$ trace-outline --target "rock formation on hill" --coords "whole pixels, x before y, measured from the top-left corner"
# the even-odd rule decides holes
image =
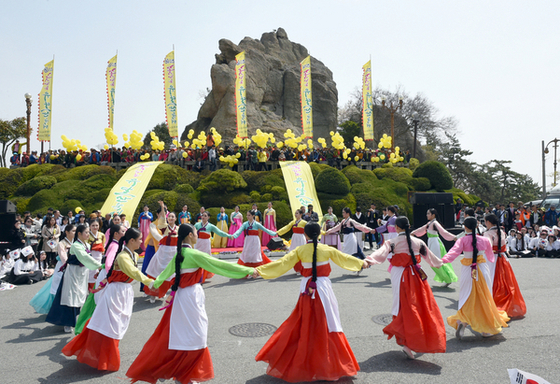
[[[283,141],[283,133],[290,128],[297,134],[301,134],[300,75],[300,62],[309,55],[308,50],[300,44],[290,41],[285,30],[280,27],[277,31],[265,33],[258,39],[246,37],[237,45],[226,39],[220,39],[219,44],[220,53],[216,55],[216,64],[212,65],[211,72],[212,88],[199,111],[197,120],[187,126],[180,139],[185,140],[189,130],[193,128],[196,133],[214,127],[219,131],[226,143],[231,143],[237,132],[235,102],[235,56],[244,50],[246,54],[248,133],[250,137],[259,128],[266,132],[271,132]],[[338,97],[337,90],[331,71],[321,62],[311,56],[314,138],[328,137],[330,131],[335,130],[337,125],[337,107]]]

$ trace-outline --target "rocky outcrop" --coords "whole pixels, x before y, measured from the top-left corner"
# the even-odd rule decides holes
[[[220,53],[215,55],[217,64],[212,65],[211,74],[212,87],[199,111],[197,120],[187,126],[180,139],[185,140],[189,130],[194,129],[196,133],[214,127],[220,132],[226,144],[231,143],[237,132],[235,104],[235,56],[245,50],[247,74],[247,111],[249,136],[254,135],[257,128],[274,133],[276,137],[283,139],[283,133],[288,129],[292,129],[296,134],[301,133],[300,76],[300,62],[310,54],[304,46],[290,41],[285,30],[280,28],[274,32],[264,33],[259,40],[246,37],[237,45],[226,39],[220,39],[219,44]],[[331,130],[335,130],[337,125],[337,109],[338,95],[331,71],[320,61],[311,56],[314,138],[328,137]]]

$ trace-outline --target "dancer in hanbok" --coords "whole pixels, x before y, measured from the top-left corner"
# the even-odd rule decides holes
[[[231,214],[231,225],[229,229],[229,234],[233,234],[237,232],[241,228],[243,224],[243,216],[240,211],[240,206],[235,206],[234,210]],[[244,243],[244,233],[240,233],[242,234],[237,238],[231,238],[228,240],[227,247],[232,248],[238,248],[243,247]]]
[[[395,222],[397,217],[396,214],[397,209],[393,206],[389,206],[387,209],[387,215],[388,217],[385,223],[382,224],[376,228],[372,230],[372,233],[378,233],[382,234],[383,241],[386,241],[396,237],[397,235],[395,227]]]
[[[445,263],[449,263],[462,254],[461,264],[459,300],[457,313],[447,318],[447,323],[456,329],[456,338],[461,339],[468,324],[474,332],[478,332],[487,337],[500,333],[503,327],[507,327],[508,316],[505,311],[499,311],[492,297],[492,287],[490,283],[490,273],[487,260],[493,261],[494,255],[491,242],[486,238],[476,234],[478,222],[474,217],[467,217],[464,222],[465,236],[458,239],[455,244],[441,260]],[[476,259],[472,256],[477,254]]]
[[[83,225],[79,225],[76,230],[76,239],[70,248],[68,258],[64,268],[64,273],[50,310],[47,316],[46,321],[55,325],[59,325],[64,326],[64,332],[72,332],[72,327],[76,326],[76,319],[80,312],[80,310],[86,299],[88,291],[88,286],[89,270],[102,269],[102,264],[91,257],[89,246],[87,243],[89,236],[89,229]]]
[[[307,223],[306,221],[302,219],[303,213],[300,209],[295,211],[295,218],[286,225],[277,231],[278,236],[281,236],[292,230],[293,233],[289,249],[290,252],[301,245],[306,244],[306,240],[304,234],[304,228]]]
[[[225,212],[225,208],[221,206],[220,212],[217,216],[217,223],[216,228],[225,233],[226,235],[225,237],[214,232],[213,245],[214,248],[226,248],[229,237],[227,237],[228,231],[228,225],[229,217]]]
[[[238,264],[244,265],[250,267],[254,267],[271,262],[270,260],[262,251],[260,239],[258,235],[260,229],[265,232],[274,237],[276,233],[267,229],[255,220],[255,217],[251,211],[247,211],[247,220],[231,237],[236,238],[243,234],[245,235],[245,240],[242,252],[238,260]]]
[[[156,223],[151,222],[149,226],[149,230],[148,235],[145,239],[143,236],[144,252],[144,257],[141,270],[143,274],[147,274],[147,269],[150,264],[152,259],[154,255],[157,251],[159,247],[159,243],[162,238],[162,233],[157,227]],[[140,291],[144,293],[144,284],[140,283]]]
[[[328,232],[332,228],[336,226],[338,220],[336,216],[333,212],[333,209],[330,205],[328,208],[328,213],[323,216],[320,224],[324,232]],[[330,235],[325,234],[321,236],[321,243],[337,248],[339,248],[340,240],[339,233],[329,234]]]
[[[257,275],[254,269],[226,262],[209,256],[192,248],[197,242],[197,232],[191,224],[182,224],[179,228],[176,255],[163,272],[159,275],[154,283],[155,289],[175,274],[176,278],[172,290],[172,301],[165,311],[156,329],[126,373],[133,383],[139,381],[155,383],[159,380],[175,379],[177,382],[185,384],[210,380],[214,377],[212,362],[207,344],[208,320],[205,308],[205,296],[200,281],[204,270],[232,278],[240,279],[250,274]]]
[[[177,236],[176,216],[173,212],[169,212],[166,219],[166,209],[163,201],[159,201],[160,207],[158,210],[157,228],[162,232],[162,239],[160,240],[158,249],[150,262],[146,271],[148,277],[155,279],[167,266],[175,254],[176,250]],[[144,285],[144,292],[150,296],[150,302],[155,302],[156,298],[160,298],[164,297],[171,286],[173,275],[167,281],[160,285],[158,289],[154,290]]]
[[[295,218],[285,226],[277,231],[278,236],[282,236],[290,230],[292,230],[293,233],[290,244],[289,251],[291,251],[302,245],[306,243],[306,239],[304,235],[304,228],[308,221],[303,220],[302,217],[304,213],[301,209],[295,210]],[[301,262],[299,262],[293,267],[297,274],[301,274],[303,268]]]
[[[345,207],[342,212],[343,220],[326,232],[326,235],[334,234],[340,232],[344,235],[343,239],[342,252],[352,255],[363,260],[365,257],[362,250],[357,243],[354,233],[357,230],[367,233],[373,231],[372,229],[355,221],[356,220],[351,219],[351,208]]]
[[[341,324],[337,300],[334,294],[329,276],[331,270],[330,261],[343,268],[353,271],[358,271],[367,266],[367,262],[354,258],[326,245],[317,243],[322,228],[315,222],[310,222],[305,227],[306,243],[290,252],[280,259],[268,264],[257,267],[259,275],[266,279],[276,278],[284,274],[301,261],[303,267],[298,302],[288,319],[278,328],[256,356],[256,360],[268,363],[267,374],[289,382],[316,381],[322,380],[335,381],[342,377],[356,375],[359,370],[359,365],[345,336]]]
[[[88,241],[91,247],[91,256],[96,260],[101,263],[103,255],[105,252],[105,244],[106,242],[105,235],[99,231],[100,227],[99,219],[94,219],[90,224],[90,233]],[[88,285],[90,289],[93,289],[96,279],[95,275],[97,271],[90,271],[89,274]]]
[[[110,222],[109,227],[106,231],[105,233],[105,237],[106,241],[105,245],[106,249],[108,245],[108,240],[110,236],[110,234],[111,226],[116,225],[121,226],[122,224],[120,217],[120,216],[115,214],[111,219]]]
[[[446,241],[456,241],[456,236],[445,230],[437,220],[437,210],[431,207],[427,212],[428,223],[421,227],[411,232],[413,236],[420,237],[427,233],[428,241],[427,243],[430,250],[439,258],[443,257],[447,252],[445,247],[439,237],[441,235]],[[453,269],[452,265],[448,264],[444,264],[439,268],[431,267],[435,273],[434,281],[441,283],[445,283],[447,288],[452,282],[457,282],[458,278]]]
[[[58,250],[56,258],[57,262],[52,276],[46,284],[42,288],[32,299],[29,304],[34,308],[37,313],[42,314],[48,314],[53,302],[63,274],[61,270],[62,266],[66,263],[67,257],[67,253],[72,244],[76,230],[72,224],[67,224],[62,234],[58,246]]]
[[[276,220],[276,212],[273,208],[272,202],[268,202],[268,206],[264,213],[264,227],[272,231],[277,231]],[[272,237],[266,233],[263,233],[262,238],[262,244],[267,245]]]
[[[149,226],[153,220],[153,215],[150,211],[149,213],[149,209],[148,205],[144,205],[143,210],[140,214],[138,218],[138,226],[142,234],[142,238],[145,239],[148,237],[149,230]],[[141,249],[145,250],[145,247],[143,243]]]
[[[422,257],[432,267],[439,267],[443,264],[442,260],[432,253],[423,241],[410,236],[410,227],[408,218],[402,216],[395,219],[396,237],[387,241],[376,251],[366,258],[366,261],[372,265],[379,264],[388,259],[392,266],[390,271],[393,296],[392,314],[393,321],[382,330],[391,339],[394,335],[398,345],[402,346],[404,354],[410,359],[415,359],[414,352],[421,353],[444,353],[446,349],[446,336],[445,327],[441,313],[426,278],[425,272],[421,269],[420,264]]]
[[[487,230],[483,235],[490,240],[493,246],[493,250],[496,261],[495,264],[495,274],[493,280],[492,288],[493,298],[497,308],[506,312],[510,318],[516,318],[523,317],[526,313],[526,305],[507,255],[505,233],[501,230],[499,220],[497,216],[493,214],[485,215],[485,222]]]
[[[191,215],[188,211],[188,206],[186,205],[184,205],[181,212],[180,212],[178,216],[179,224],[190,223],[191,219]],[[145,237],[142,238],[145,240]]]
[[[109,235],[107,249],[103,258],[103,268],[95,279],[95,282],[93,287],[89,289],[90,292],[80,312],[73,332],[77,335],[81,333],[84,327],[93,314],[96,307],[96,304],[103,292],[99,292],[99,289],[106,285],[107,282],[106,277],[118,253],[120,239],[125,235],[127,228],[123,225],[117,225],[113,224],[109,229]]]
[[[129,228],[119,243],[119,252],[112,265],[107,275],[108,282],[91,318],[82,332],[71,340],[61,351],[66,356],[76,355],[78,361],[99,370],[118,371],[120,367],[120,360],[119,343],[125,334],[129,324],[133,308],[134,296],[131,284],[133,280],[141,281],[146,285],[153,284],[153,280],[141,273],[137,266],[138,255],[132,250],[139,249],[142,241],[140,230],[133,228]]]

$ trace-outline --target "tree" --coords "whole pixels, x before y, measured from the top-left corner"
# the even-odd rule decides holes
[[[358,136],[359,137],[363,137],[361,130],[361,125],[353,121],[349,120],[340,125],[341,129],[342,127],[341,135],[344,139],[344,142],[347,148],[352,148],[354,141],[354,137]]]
[[[159,140],[165,142],[165,146],[168,148],[172,143],[173,139],[170,137],[168,128],[166,123],[164,122],[157,125],[150,131],[145,135],[144,140],[144,146],[147,148],[151,148],[150,142],[152,141],[151,132],[153,132],[158,136]]]
[[[0,159],[0,166],[7,167],[6,156],[11,147],[18,139],[26,137],[27,129],[26,120],[23,116],[10,121],[0,120],[0,142],[2,146],[2,155]]]

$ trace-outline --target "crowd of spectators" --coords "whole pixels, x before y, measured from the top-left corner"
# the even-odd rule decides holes
[[[244,169],[257,171],[270,169],[270,162],[293,160],[312,162],[327,162],[330,166],[341,168],[344,160],[356,165],[361,162],[370,162],[372,157],[379,157],[381,164],[389,161],[390,149],[352,149],[345,159],[343,151],[332,148],[319,148],[300,150],[286,147],[280,148],[273,145],[263,148],[252,145],[247,148],[236,146],[217,147],[213,144],[202,148],[193,148],[173,147],[162,151],[141,149],[137,150],[124,147],[120,148],[98,149],[92,148],[88,151],[81,151],[49,150],[39,155],[33,150],[31,154],[14,152],[10,158],[10,166],[15,167],[23,167],[33,164],[60,164],[68,168],[89,164],[107,165],[111,163],[125,163],[129,165],[143,161],[141,158],[148,154],[151,161],[163,161],[182,166],[190,170],[199,171],[207,169],[211,171],[228,166],[225,162],[220,162],[219,157],[236,156],[240,162],[244,162]],[[409,162],[411,155],[408,150],[403,155],[405,164]],[[234,171],[238,171],[238,165],[233,166]]]

